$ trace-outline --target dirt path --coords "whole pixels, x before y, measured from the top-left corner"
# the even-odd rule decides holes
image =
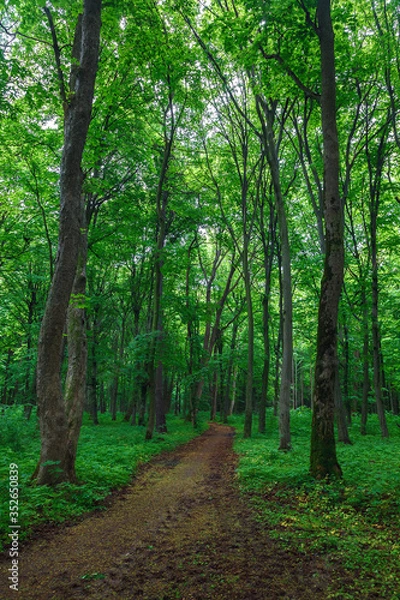
[[[35,600],[113,599],[126,600],[223,600],[326,599],[327,584],[333,574],[317,559],[281,549],[256,522],[235,488],[234,477],[236,458],[232,450],[232,430],[228,427],[213,425],[209,431],[180,449],[154,461],[123,494],[118,496],[107,511],[94,514],[72,527],[61,528],[43,539],[34,540],[23,549],[20,556],[20,588],[18,593],[8,589],[9,560],[0,562],[0,594],[2,599]]]

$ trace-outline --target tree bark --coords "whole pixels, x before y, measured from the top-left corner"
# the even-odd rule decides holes
[[[319,305],[318,322],[317,347],[311,441],[310,471],[315,478],[341,477],[342,472],[336,456],[336,447],[334,433],[335,395],[335,378],[337,370],[337,324],[339,303],[343,281],[344,261],[343,209],[339,193],[339,147],[336,120],[336,93],[334,37],[329,0],[318,0],[317,7],[318,29],[321,54],[321,77],[322,91],[321,100],[323,143],[324,187],[323,191],[326,249]]]
[[[271,354],[270,349],[269,310],[272,270],[276,237],[276,219],[272,202],[269,205],[269,232],[268,239],[265,234],[264,213],[264,206],[261,207],[261,223],[260,221],[264,258],[264,294],[262,302],[263,310],[263,338],[264,356],[262,376],[262,381],[261,400],[259,404],[259,416],[258,433],[266,433],[266,412]]]
[[[65,401],[68,423],[68,435],[66,469],[68,481],[72,482],[76,481],[75,464],[79,435],[82,422],[86,387],[87,357],[87,347],[85,313],[86,271],[87,243],[87,234],[84,229],[81,234],[81,239],[78,266],[67,316],[68,366],[65,387]]]
[[[246,391],[245,398],[245,410],[244,437],[247,438],[251,436],[252,426],[253,398],[253,385],[254,375],[253,371],[254,357],[254,319],[251,289],[251,279],[249,263],[249,241],[250,235],[246,227],[246,219],[243,226],[244,230],[243,235],[244,239],[243,250],[243,269],[245,290],[247,313],[247,340],[248,344],[247,359]]]
[[[362,281],[362,299],[361,301],[363,313],[363,351],[362,355],[363,369],[363,384],[362,393],[361,416],[361,420],[360,431],[361,435],[366,435],[367,431],[368,407],[368,396],[370,388],[369,369],[369,338],[368,315],[368,309],[366,295],[365,283]]]
[[[378,217],[380,205],[382,174],[386,156],[386,148],[388,133],[388,125],[386,124],[382,131],[379,141],[375,156],[370,147],[369,141],[367,138],[366,151],[368,163],[370,195],[369,203],[370,217],[370,238],[372,275],[371,279],[372,297],[372,303],[371,318],[373,366],[373,381],[377,410],[381,431],[382,437],[387,438],[389,434],[386,418],[383,396],[383,362],[381,348],[379,320],[378,253],[378,242],[377,237]]]
[[[275,139],[273,126],[276,108],[276,104],[269,105],[259,94],[256,98],[258,115],[260,120],[263,132],[263,143],[271,175],[274,193],[276,211],[278,219],[282,264],[282,294],[283,298],[282,327],[282,358],[281,379],[279,399],[279,414],[280,450],[289,450],[291,446],[290,419],[290,392],[292,377],[293,343],[293,321],[291,264],[290,249],[285,204],[281,184],[277,145]]]
[[[232,392],[231,388],[232,384],[232,377],[234,368],[233,366],[237,335],[239,326],[239,322],[237,318],[233,323],[232,330],[232,336],[230,346],[230,355],[227,368],[227,373],[223,405],[223,422],[228,424],[228,417],[230,413],[230,408]]]
[[[80,49],[80,59],[71,91],[71,98],[66,98],[64,103],[65,111],[64,140],[60,174],[60,209],[58,251],[54,274],[47,301],[39,338],[38,351],[37,390],[40,411],[41,449],[39,463],[37,470],[37,480],[39,484],[54,485],[69,478],[68,467],[68,421],[62,390],[60,374],[62,359],[63,336],[66,324],[68,307],[77,270],[80,237],[84,211],[82,193],[82,183],[83,179],[81,163],[90,121],[98,61],[101,20],[101,0],[85,0],[83,17],[81,23],[82,31]]]
[[[162,306],[163,284],[163,255],[167,230],[167,218],[166,214],[169,196],[169,192],[165,187],[167,183],[168,171],[173,146],[174,132],[173,128],[170,139],[166,137],[156,199],[157,211],[157,223],[158,227],[154,269],[154,288],[152,330],[154,337],[151,344],[150,355],[149,412],[149,418],[145,439],[152,439],[155,425],[160,426],[160,431],[166,431],[165,416],[162,415],[163,409],[162,360],[162,347],[163,311]]]
[[[345,407],[343,401],[341,388],[340,384],[339,369],[337,370],[335,381],[335,399],[336,413],[338,432],[338,441],[347,444],[352,444],[349,436],[347,424]]]
[[[382,390],[382,360],[378,314],[379,314],[378,306],[379,302],[378,275],[377,244],[377,210],[375,206],[379,200],[371,200],[371,204],[375,205],[371,209],[371,250],[372,272],[372,333],[373,367],[373,381],[377,410],[381,431],[382,437],[389,437],[389,433],[387,425]]]

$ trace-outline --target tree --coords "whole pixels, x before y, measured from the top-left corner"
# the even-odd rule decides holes
[[[314,405],[312,423],[310,468],[312,475],[318,478],[341,476],[342,472],[336,457],[334,430],[335,392],[335,379],[337,371],[337,324],[339,303],[343,281],[344,258],[343,210],[339,190],[339,148],[336,119],[336,93],[334,35],[331,15],[330,0],[318,0],[317,8],[318,32],[321,54],[321,102],[323,141],[324,183],[323,196],[326,248],[318,317],[317,352],[315,372]]]
[[[53,46],[55,54],[65,115],[64,144],[60,174],[60,218],[57,260],[41,328],[38,347],[37,390],[40,412],[41,450],[37,474],[37,483],[51,485],[75,478],[74,467],[68,459],[68,419],[60,381],[63,344],[63,336],[67,319],[67,312],[77,271],[81,238],[84,233],[82,185],[83,181],[81,163],[90,121],[98,61],[101,18],[101,0],[84,0],[83,15],[78,18],[75,36],[73,56],[79,57],[79,64],[73,63],[68,92],[65,85],[59,62],[59,47],[53,31]],[[77,443],[76,436],[72,443]]]

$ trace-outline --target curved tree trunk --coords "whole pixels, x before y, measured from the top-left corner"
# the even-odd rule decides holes
[[[90,121],[98,59],[101,21],[101,0],[84,0],[84,15],[80,21],[81,30],[75,38],[80,41],[79,66],[75,71],[70,96],[64,96],[65,120],[64,143],[60,174],[60,216],[57,260],[41,327],[38,349],[37,388],[40,417],[41,439],[41,451],[38,467],[36,471],[38,483],[52,485],[69,479],[67,454],[68,442],[68,423],[61,383],[61,372],[63,337],[66,324],[68,307],[77,270],[81,232],[84,211],[82,193],[82,175],[81,162]],[[54,50],[59,50],[54,41]]]

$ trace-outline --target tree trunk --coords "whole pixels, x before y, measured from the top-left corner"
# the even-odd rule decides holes
[[[351,403],[349,399],[349,341],[348,328],[345,324],[343,329],[344,337],[344,367],[343,382],[344,400],[342,399],[343,404],[345,411],[347,421],[350,426],[352,422],[352,408]]]
[[[230,355],[227,368],[227,373],[225,389],[223,404],[223,422],[226,423],[228,422],[228,417],[230,413],[231,397],[233,395],[231,390],[234,367],[233,368],[234,352],[236,345],[237,334],[239,325],[238,319],[236,319],[233,324],[232,331],[232,335],[230,347]]]
[[[264,294],[262,302],[263,310],[263,338],[264,356],[262,376],[262,381],[261,400],[259,404],[259,416],[258,433],[266,433],[266,412],[271,354],[270,350],[269,309],[272,269],[276,239],[276,219],[272,202],[269,205],[269,231],[268,240],[265,234],[264,214],[264,206],[261,207],[261,234],[263,246],[264,262]]]
[[[99,306],[95,303],[94,309],[93,322],[91,330],[91,337],[90,334],[90,319],[87,320],[87,326],[89,333],[89,339],[91,339],[90,350],[89,384],[89,409],[92,417],[93,425],[99,425],[98,414],[98,399],[97,395],[98,383],[97,345],[98,341],[97,337],[98,329],[98,320]]]
[[[366,292],[364,282],[362,284],[362,296],[363,318],[363,353],[362,357],[363,365],[363,388],[362,393],[361,416],[361,424],[360,431],[361,435],[366,435],[367,431],[368,405],[368,396],[370,388],[369,371],[369,338],[368,315],[368,308],[366,298]]]
[[[372,271],[372,335],[373,357],[373,380],[376,404],[382,437],[385,438],[389,437],[389,433],[386,418],[382,390],[382,360],[378,314],[378,302],[379,298],[378,283],[377,241],[377,215],[375,211],[372,211],[371,220],[371,249]]]
[[[65,401],[68,423],[68,439],[66,469],[68,480],[72,482],[76,481],[75,464],[79,435],[82,422],[86,387],[87,355],[87,348],[85,314],[86,270],[87,244],[87,235],[85,229],[81,234],[80,252],[78,262],[78,266],[67,316],[68,366],[65,388]]]
[[[149,416],[146,434],[146,439],[152,438],[155,427],[159,422],[162,428],[162,418],[161,414],[163,407],[162,363],[161,352],[162,354],[162,307],[161,307],[163,283],[162,264],[162,250],[164,246],[165,236],[165,230],[163,226],[158,237],[155,265],[155,279],[153,317],[153,323],[152,328],[154,337],[152,341],[150,350],[151,354],[149,364],[150,371],[149,394]]]
[[[156,376],[156,418],[155,425],[157,433],[167,433],[166,416],[166,405],[165,388],[163,376],[163,365],[161,360],[157,363]]]
[[[293,319],[291,261],[286,212],[280,177],[280,171],[277,146],[274,135],[274,123],[276,107],[276,103],[272,101],[270,107],[262,96],[257,96],[257,109],[263,132],[263,142],[272,179],[277,217],[278,218],[282,265],[282,294],[283,298],[282,327],[282,358],[281,379],[279,399],[279,414],[280,450],[289,450],[291,446],[290,421],[290,392],[292,377],[293,343]]]
[[[165,417],[162,413],[164,408],[163,399],[162,371],[163,319],[162,297],[163,293],[163,255],[167,232],[167,209],[169,197],[169,192],[166,188],[168,179],[168,172],[174,140],[175,129],[173,125],[169,137],[165,136],[165,144],[163,152],[162,162],[156,197],[157,217],[157,223],[158,227],[154,262],[154,290],[152,324],[152,330],[154,337],[151,344],[150,356],[149,411],[149,418],[145,438],[152,439],[154,427],[159,425],[162,430],[166,430]],[[172,96],[169,103],[168,110],[173,116]]]
[[[380,204],[381,185],[383,168],[385,163],[386,148],[388,133],[388,120],[382,130],[378,145],[376,149],[376,153],[371,151],[369,140],[367,136],[366,153],[368,162],[370,197],[369,201],[370,219],[370,241],[372,276],[371,280],[372,294],[372,308],[371,315],[373,370],[373,381],[377,410],[381,431],[382,437],[387,438],[389,434],[386,419],[383,397],[383,364],[380,338],[379,321],[378,317],[379,313],[378,262],[378,247],[377,238],[378,216]],[[367,125],[369,126],[370,122],[368,118]]]
[[[40,332],[38,347],[37,391],[40,408],[41,448],[39,463],[37,470],[37,480],[39,484],[53,485],[69,479],[68,452],[68,422],[61,384],[61,371],[63,336],[66,324],[68,307],[77,270],[80,237],[84,211],[82,193],[82,175],[81,162],[90,121],[98,59],[101,21],[101,0],[84,0],[84,12],[81,22],[82,35],[78,36],[80,40],[80,59],[71,95],[64,103],[65,113],[64,143],[60,174],[60,210],[58,252],[54,274],[49,293]]]
[[[247,361],[246,391],[245,400],[245,412],[244,437],[247,438],[251,436],[252,426],[253,400],[253,383],[254,377],[253,373],[254,355],[254,320],[252,300],[251,289],[251,279],[248,259],[249,245],[249,234],[245,229],[244,234],[243,263],[243,268],[245,289],[247,312],[247,340],[248,344]]]
[[[214,324],[211,327],[211,320],[207,321],[206,326],[203,343],[203,351],[200,362],[200,371],[204,372],[210,360],[219,334],[222,315],[227,300],[232,287],[232,281],[237,267],[233,255],[231,263],[231,267],[225,285],[223,292],[218,300],[215,312]],[[217,252],[214,258],[212,272],[207,282],[206,295],[206,300],[207,312],[211,312],[212,303],[211,298],[212,285],[215,279],[219,261],[220,252]],[[204,388],[204,376],[202,376],[195,384],[195,399],[194,406],[198,406],[202,396]],[[204,277],[207,279],[205,271],[203,270]]]
[[[336,414],[338,430],[338,441],[347,444],[352,444],[349,436],[347,424],[345,407],[343,403],[342,394],[340,385],[339,368],[335,378],[335,402]]]
[[[8,402],[8,393],[9,389],[8,387],[9,373],[9,369],[14,352],[11,348],[9,348],[7,354],[7,358],[5,366],[5,371],[3,387],[1,399],[1,403],[6,406]]]
[[[312,423],[310,467],[312,476],[319,478],[337,476],[341,477],[342,472],[337,459],[334,431],[335,395],[335,379],[337,368],[337,324],[339,303],[343,281],[344,262],[343,221],[343,212],[339,192],[339,149],[336,119],[336,97],[334,35],[331,18],[330,0],[318,0],[317,11],[321,57],[321,84],[322,94],[321,98],[323,145],[324,181],[324,210],[326,249],[320,297],[318,319],[317,350],[315,373],[314,404]]]

